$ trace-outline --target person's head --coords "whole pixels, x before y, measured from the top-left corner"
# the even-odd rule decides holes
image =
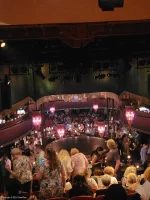
[[[16,159],[22,155],[22,151],[18,148],[14,148],[12,149],[11,150],[11,156],[14,158],[12,159]]]
[[[132,166],[127,167],[124,173],[124,177],[128,177],[126,176],[130,173],[132,173],[136,174],[137,172],[137,170],[135,166],[131,165]]]
[[[127,183],[125,184],[130,185],[138,182],[138,178],[136,174],[134,173],[129,173],[127,176]]]
[[[59,160],[55,150],[52,148],[47,148],[46,147],[44,156],[48,161],[51,169],[56,169],[58,166]]]
[[[108,166],[106,167],[105,167],[103,172],[105,172],[103,173],[111,176],[114,176],[114,171],[115,171],[113,167],[109,166]]]
[[[117,147],[117,145],[113,139],[109,139],[108,141],[107,139],[107,147],[111,150],[112,149],[116,149]]]
[[[60,160],[69,159],[70,159],[70,156],[68,151],[64,149],[63,149],[58,153],[58,157]]]
[[[108,188],[110,186],[111,182],[111,176],[110,176],[106,174],[102,176],[101,179],[102,183],[105,188]]]
[[[102,148],[104,147],[98,147],[96,150],[97,153],[100,154],[102,153],[104,149]]]
[[[100,168],[95,168],[93,172],[94,176],[99,176],[103,175],[103,170],[99,169]]]
[[[72,148],[70,152],[70,154],[71,156],[76,154],[80,152],[79,151],[77,148]]]
[[[139,180],[137,175],[134,173],[129,173],[127,176],[126,185],[128,188],[128,190],[133,191],[135,191],[139,184],[140,184],[140,180]]]
[[[35,150],[37,154],[41,152],[42,150],[43,152],[43,146],[39,144],[36,144],[35,146]]]
[[[30,150],[31,149],[27,149],[24,151],[24,155],[27,156],[31,156],[32,154]]]
[[[144,172],[144,180],[146,180],[150,182],[150,167],[147,167],[145,171]]]
[[[78,187],[82,187],[87,184],[85,177],[81,175],[76,175],[73,179],[73,185],[74,185]]]
[[[117,184],[113,184],[109,186],[105,194],[105,200],[127,200],[127,194],[125,190],[122,186],[123,185]]]
[[[84,178],[88,178],[91,177],[92,171],[92,170],[88,168],[86,169],[85,169],[82,175],[86,177]]]

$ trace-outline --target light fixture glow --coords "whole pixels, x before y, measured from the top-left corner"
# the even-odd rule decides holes
[[[97,111],[99,106],[97,105],[99,104],[95,104],[94,103],[93,108],[95,111],[96,112]]]
[[[1,42],[1,46],[2,48],[6,46],[6,43],[5,42]]]

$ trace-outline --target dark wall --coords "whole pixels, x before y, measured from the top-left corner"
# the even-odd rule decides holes
[[[88,75],[81,75],[81,81],[77,83],[77,81],[73,80],[69,81],[64,84],[61,84],[61,80],[62,74],[60,74],[60,80],[57,80],[53,83],[48,81],[49,76],[50,77],[48,64],[45,64],[42,68],[42,72],[46,78],[44,80],[40,77],[35,74],[34,78],[35,80],[35,86],[33,83],[33,73],[31,68],[28,75],[11,75],[11,103],[14,104],[29,96],[35,99],[37,99],[43,96],[49,95],[62,94],[82,93],[97,92],[105,91],[108,92],[113,92],[117,94],[125,90],[143,96],[148,97],[148,78],[147,69],[136,69],[137,64],[135,59],[132,63],[132,69],[125,73],[121,65],[119,70],[120,76],[119,78],[113,78],[107,77],[107,75],[105,79],[93,79],[93,76],[97,75],[100,73],[93,72],[91,68],[84,70],[88,70]],[[3,78],[5,74],[9,74],[9,66],[1,66],[0,69],[1,78]],[[107,71],[101,73],[107,74]],[[1,102],[0,98],[0,105],[2,108]]]

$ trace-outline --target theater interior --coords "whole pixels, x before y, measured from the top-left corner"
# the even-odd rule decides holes
[[[50,143],[57,153],[62,149],[66,149],[77,148],[89,158],[92,152],[99,146],[106,148],[106,140],[118,138],[117,134],[127,134],[132,137],[138,135],[139,144],[145,144],[150,145],[150,29],[150,4],[149,0],[138,1],[134,0],[124,0],[124,5],[120,8],[116,8],[112,11],[106,11],[99,7],[97,0],[78,0],[72,2],[65,0],[58,1],[48,0],[44,0],[40,2],[33,0],[26,0],[23,5],[19,0],[12,2],[6,0],[0,2],[0,86],[0,149],[8,149],[17,144],[22,140],[27,144],[31,138],[37,139],[44,145]],[[139,166],[139,170],[143,170],[143,166]],[[99,129],[104,127],[103,132]]]

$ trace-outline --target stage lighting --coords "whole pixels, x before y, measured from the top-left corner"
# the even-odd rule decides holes
[[[103,11],[113,11],[115,7],[116,8],[120,8],[123,7],[124,1],[125,0],[98,0],[98,4],[99,6],[102,10]]]
[[[1,46],[2,48],[6,46],[6,43],[2,41],[1,42]]]
[[[48,81],[53,82],[54,82],[59,79],[61,78],[58,76],[52,76],[54,77],[50,77],[48,80]]]

